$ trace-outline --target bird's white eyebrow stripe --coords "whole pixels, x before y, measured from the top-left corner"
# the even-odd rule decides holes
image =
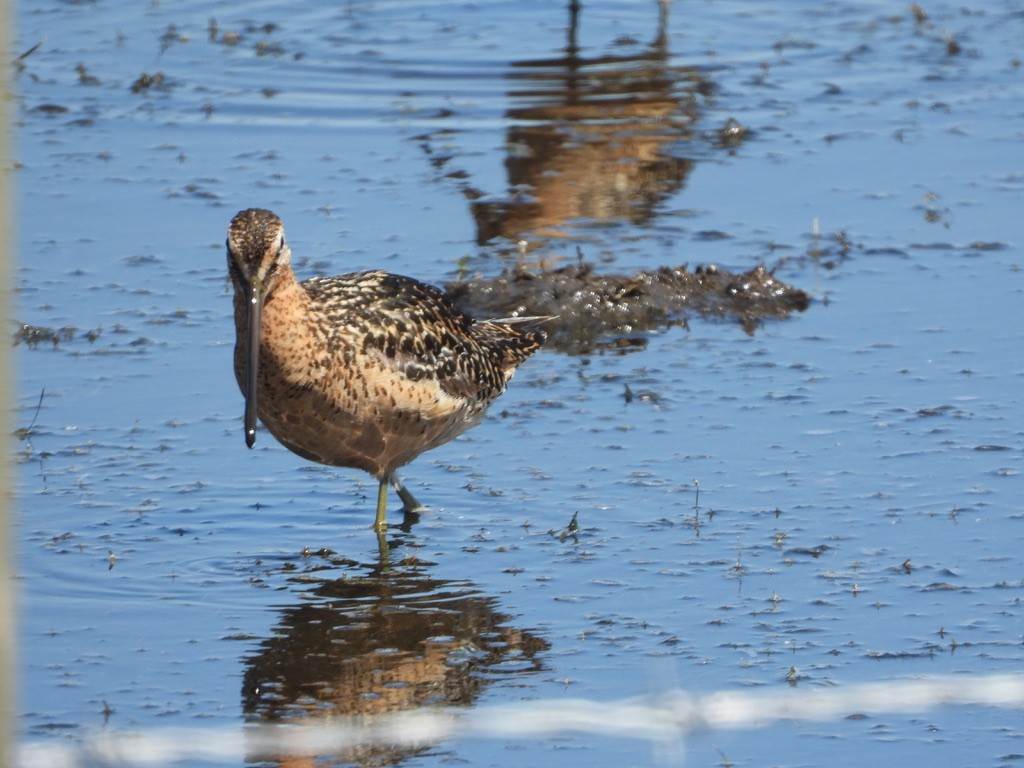
[[[273,260],[265,259],[261,260],[256,278],[262,282],[266,281],[269,274],[272,270],[290,263],[290,250],[285,243],[283,233],[275,240],[276,250]]]

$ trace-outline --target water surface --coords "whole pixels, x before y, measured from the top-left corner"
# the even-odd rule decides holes
[[[941,674],[976,675],[1019,671],[1022,657],[1022,295],[1021,8],[1015,3],[922,5],[923,17],[889,3],[675,3],[660,23],[658,3],[594,0],[577,16],[548,2],[373,2],[312,9],[279,2],[226,3],[207,0],[130,9],[66,2],[20,7],[16,50],[27,51],[18,77],[16,321],[67,333],[17,350],[17,506],[21,740],[72,745],[94,732],[230,726],[265,718],[300,719],[451,705],[469,707],[581,698],[602,702],[667,690],[812,690]],[[747,333],[738,323],[702,321],[646,333],[633,353],[537,354],[479,428],[408,466],[404,478],[430,510],[410,532],[392,531],[394,572],[382,573],[369,523],[376,483],[359,473],[308,465],[263,435],[252,453],[243,446],[223,239],[231,215],[256,204],[282,215],[301,276],[381,267],[440,284],[466,273],[494,275],[522,259],[533,270],[585,257],[615,272],[711,262],[740,272],[762,262],[815,297],[808,311]],[[954,708],[692,735],[683,746],[689,764],[814,765],[843,762],[1009,765],[1023,752],[1019,710]],[[624,738],[566,733],[548,740],[453,740],[413,751],[340,755],[363,764],[638,765],[682,760]]]

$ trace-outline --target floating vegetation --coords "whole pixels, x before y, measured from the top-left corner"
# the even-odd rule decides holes
[[[63,343],[71,342],[78,334],[78,329],[72,326],[64,326],[57,328],[24,324],[20,324],[13,335],[13,346],[16,347],[22,344],[33,349],[43,345],[52,345],[52,349],[56,349]],[[91,345],[102,335],[102,328],[96,328],[82,332],[81,337],[86,339]]]
[[[509,270],[494,278],[477,277],[449,282],[446,289],[460,308],[478,317],[537,316],[550,318],[544,329],[549,333],[548,347],[575,354],[586,353],[602,347],[636,349],[635,334],[675,325],[685,325],[690,315],[738,320],[747,332],[752,334],[764,319],[781,319],[795,312],[803,312],[811,303],[810,295],[778,279],[762,264],[740,274],[712,265],[691,269],[686,265],[645,270],[630,274],[599,274],[592,263],[582,262],[539,274],[520,268]]]
[[[564,542],[570,539],[577,545],[579,542],[578,533],[580,529],[578,522],[578,512],[575,512],[567,525],[563,528],[559,530],[549,530],[548,534],[559,539],[560,542]]]
[[[157,72],[151,75],[149,73],[143,72],[133,83],[130,87],[131,92],[137,94],[151,89],[164,90],[168,88],[165,77],[162,72]]]
[[[34,348],[42,344],[51,344],[55,350],[61,342],[71,341],[74,337],[76,328],[69,326],[58,328],[52,328],[44,326],[36,326],[22,323],[13,335],[13,345],[16,347],[23,343],[30,348]]]

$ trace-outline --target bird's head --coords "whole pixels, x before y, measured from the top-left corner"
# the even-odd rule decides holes
[[[229,272],[237,294],[246,302],[246,321],[244,336],[246,368],[245,379],[245,404],[244,425],[246,443],[251,449],[255,443],[257,412],[260,324],[264,301],[272,291],[284,267],[290,265],[290,250],[285,242],[283,225],[279,217],[269,210],[253,208],[240,211],[230,223],[226,242]]]
[[[270,210],[253,208],[241,211],[234,216],[229,226],[226,244],[230,274],[238,289],[249,290],[257,286],[265,297],[273,285],[275,275],[280,267],[289,265],[291,254],[285,240],[283,223],[279,217]]]

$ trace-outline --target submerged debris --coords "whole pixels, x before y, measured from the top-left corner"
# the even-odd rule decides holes
[[[712,265],[691,269],[686,265],[639,271],[631,275],[597,273],[592,263],[582,262],[536,275],[520,267],[493,278],[478,277],[447,283],[446,289],[460,309],[479,317],[535,316],[552,318],[544,326],[550,337],[546,346],[579,355],[599,347],[627,348],[644,344],[635,340],[635,334],[673,325],[685,325],[689,316],[737,319],[749,334],[765,319],[782,318],[808,307],[812,298],[805,292],[778,280],[763,264],[738,274]]]
[[[734,149],[742,144],[749,136],[750,130],[734,118],[729,117],[723,125],[713,133],[713,142],[720,147],[730,149]]]
[[[47,103],[43,103],[29,110],[33,113],[48,116],[54,116],[64,114],[70,111],[68,108],[62,105]]]
[[[74,67],[79,79],[79,85],[96,86],[101,84],[100,79],[90,74],[84,64],[80,63]]]

